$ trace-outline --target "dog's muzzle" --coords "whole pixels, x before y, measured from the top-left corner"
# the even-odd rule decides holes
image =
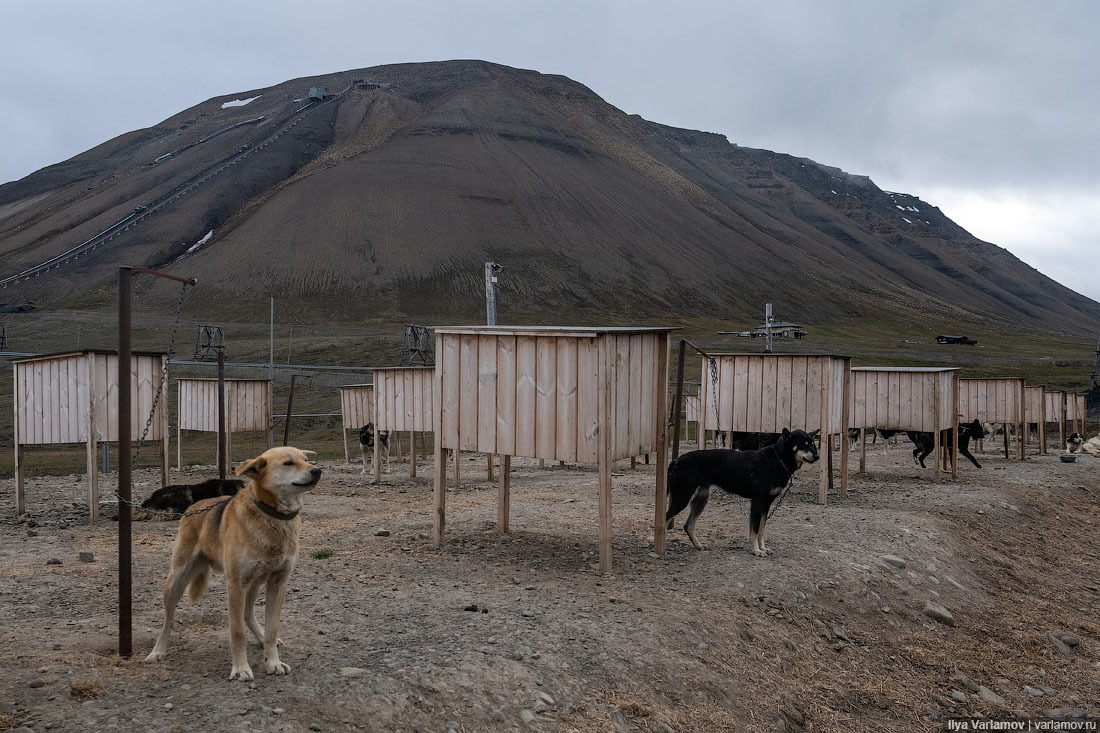
[[[293,482],[295,486],[304,487],[314,487],[319,481],[322,474],[322,469],[318,468],[312,468],[310,472],[310,480],[303,483]]]
[[[811,464],[816,462],[819,458],[819,454],[817,452],[805,451],[798,451],[796,454],[803,463]]]

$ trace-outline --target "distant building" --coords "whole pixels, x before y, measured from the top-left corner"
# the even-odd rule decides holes
[[[322,101],[327,98],[333,96],[328,92],[326,87],[322,86],[318,87],[310,87],[308,97],[310,100],[317,101]]]
[[[951,344],[974,345],[978,342],[965,336],[947,335],[941,335],[936,337],[936,344]]]
[[[803,328],[799,325],[788,322],[777,322],[771,323],[771,333],[774,338],[781,338],[804,339],[807,335]],[[766,337],[767,324],[762,324],[752,330],[735,332],[731,331],[719,331],[718,335],[734,335],[749,338]]]

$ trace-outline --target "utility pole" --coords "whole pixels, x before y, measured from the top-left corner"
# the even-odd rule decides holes
[[[487,320],[487,325],[497,325],[497,302],[496,291],[497,275],[503,270],[503,266],[495,262],[485,262],[485,269],[486,316]]]
[[[772,331],[772,324],[774,320],[773,315],[772,304],[767,302],[766,307],[765,330],[765,353],[772,353],[773,340]]]

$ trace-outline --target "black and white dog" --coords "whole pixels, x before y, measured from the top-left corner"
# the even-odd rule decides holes
[[[815,463],[819,457],[813,436],[805,431],[784,429],[776,443],[758,450],[737,451],[724,449],[700,450],[684,454],[670,464],[668,470],[668,491],[670,504],[666,516],[668,529],[672,527],[674,518],[690,503],[691,508],[684,529],[692,543],[699,550],[706,549],[695,537],[695,523],[707,504],[712,487],[750,499],[749,550],[755,557],[772,553],[764,544],[764,532],[769,508],[791,480],[796,470],[804,463]]]
[[[373,459],[373,451],[376,437],[379,443],[379,448],[387,473],[389,469],[389,449],[388,445],[389,431],[378,431],[376,436],[373,423],[366,423],[359,432],[359,439],[363,461],[363,466],[361,474],[367,474],[368,465]]]
[[[1078,432],[1074,432],[1067,437],[1066,442],[1066,452],[1071,453],[1076,453],[1086,441],[1083,435]]]
[[[212,478],[197,484],[183,484],[166,486],[154,491],[152,495],[141,504],[141,508],[148,512],[145,518],[135,515],[135,519],[149,518],[170,520],[185,512],[193,504],[201,500],[221,496],[233,496],[244,486],[245,481],[241,479],[228,479]]]

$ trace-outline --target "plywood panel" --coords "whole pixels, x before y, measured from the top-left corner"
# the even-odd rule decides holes
[[[578,339],[577,362],[577,462],[593,464],[598,461],[598,430],[599,418],[598,401],[599,369],[599,345],[595,338]]]
[[[537,351],[536,337],[522,336],[517,339],[516,406],[516,456],[536,457],[536,397]]]
[[[578,345],[576,339],[560,337],[557,341],[557,362],[556,366],[557,390],[555,456],[559,461],[577,461],[578,412],[577,397],[577,371]]]
[[[461,374],[459,407],[460,411],[459,443],[459,450],[477,451],[478,424],[478,403],[477,398],[479,365],[478,354],[478,337],[474,335],[462,335],[460,344]]]
[[[496,418],[497,394],[497,337],[490,335],[483,335],[478,338],[478,416],[477,450],[486,453],[496,453],[496,436],[497,422]]]
[[[497,452],[504,455],[514,455],[516,450],[516,337],[507,335],[496,338],[497,358],[497,391],[496,422],[497,426],[496,439]]]
[[[453,448],[458,447],[459,437],[459,402],[462,377],[460,354],[460,337],[447,335],[437,338],[437,369],[440,373],[438,381],[440,385],[439,405],[442,415],[442,435],[436,437],[444,447]]]

